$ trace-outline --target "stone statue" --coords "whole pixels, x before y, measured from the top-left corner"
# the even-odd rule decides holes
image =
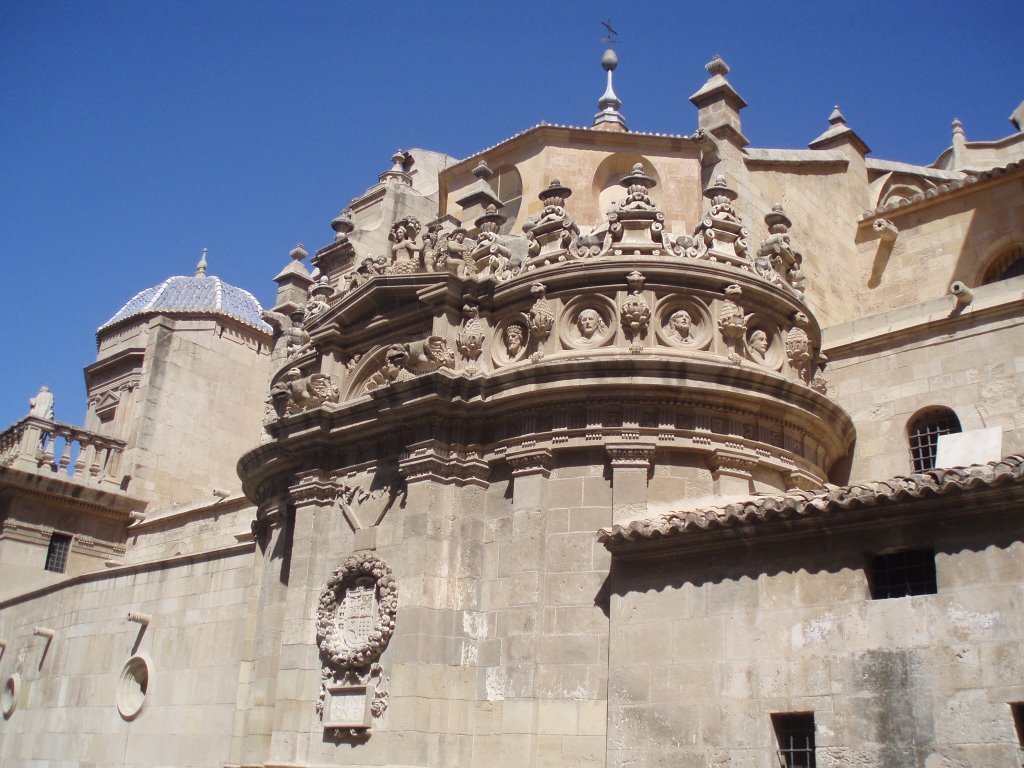
[[[389,239],[392,243],[391,250],[391,263],[388,271],[393,274],[406,274],[416,272],[420,270],[419,258],[420,252],[417,241],[420,227],[418,220],[413,217],[406,217],[395,222],[389,234]]]
[[[690,314],[686,310],[680,309],[675,312],[670,316],[666,331],[667,336],[675,341],[686,344],[692,343],[693,339],[691,335],[692,321]]]
[[[54,397],[47,386],[41,386],[37,395],[29,400],[30,408],[30,416],[46,419],[52,421],[54,417]]]
[[[452,232],[442,238],[439,243],[438,250],[439,254],[438,263],[442,261],[446,264],[448,271],[457,274],[461,273],[461,277],[472,277],[476,275],[478,270],[471,254],[475,247],[475,243],[471,240],[467,240],[467,231],[461,227],[456,227]]]

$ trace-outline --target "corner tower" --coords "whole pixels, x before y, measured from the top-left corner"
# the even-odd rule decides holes
[[[231,458],[258,442],[271,340],[271,327],[261,319],[261,306],[251,294],[207,273],[206,251],[192,276],[175,276],[137,294],[97,330],[97,360],[84,370],[89,401],[85,428],[127,442],[121,463],[123,486],[158,507],[211,496],[214,490],[229,490],[238,486]]]

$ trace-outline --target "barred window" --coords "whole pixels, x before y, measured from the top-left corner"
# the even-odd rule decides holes
[[[913,420],[908,430],[910,453],[914,472],[921,472],[935,468],[938,440],[941,435],[958,433],[962,431],[959,420],[954,412],[947,408],[934,408],[922,413]]]
[[[64,573],[66,569],[68,556],[72,537],[69,535],[53,532],[49,542],[44,570],[58,573]]]
[[[872,599],[884,599],[937,593],[937,584],[934,551],[930,549],[910,550],[872,556],[870,563],[869,581]]]
[[[772,721],[777,740],[780,765],[784,768],[816,768],[815,749],[815,732],[814,713],[788,713],[772,714]]]

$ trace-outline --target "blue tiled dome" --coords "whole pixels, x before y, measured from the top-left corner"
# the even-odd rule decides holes
[[[198,275],[190,277],[184,276],[171,277],[156,286],[146,289],[135,295],[110,319],[98,328],[99,333],[130,318],[158,314],[212,314],[226,316],[270,334],[273,329],[260,318],[262,308],[256,298],[249,292],[228,284],[216,276]]]

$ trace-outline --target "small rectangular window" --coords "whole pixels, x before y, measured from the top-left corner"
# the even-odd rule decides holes
[[[66,569],[68,556],[72,536],[55,532],[51,534],[44,569],[56,573],[64,573]]]
[[[1024,702],[1015,702],[1010,704],[1011,711],[1019,746],[1024,750]]]
[[[869,579],[872,599],[883,599],[937,593],[937,583],[934,550],[909,550],[871,557]]]
[[[815,726],[813,713],[781,713],[771,715],[778,745],[779,762],[782,768],[816,768],[815,749]]]

